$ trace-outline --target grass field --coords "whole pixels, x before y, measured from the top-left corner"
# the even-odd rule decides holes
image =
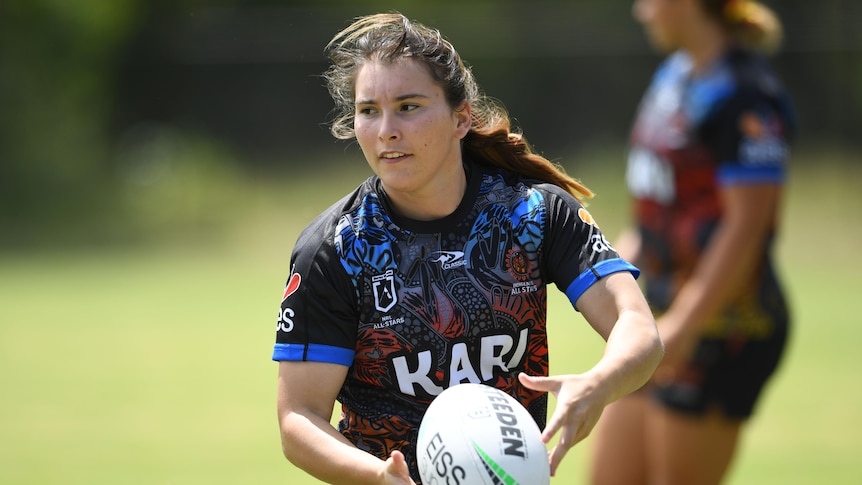
[[[270,361],[278,305],[293,240],[303,225],[339,195],[353,187],[366,172],[362,169],[341,178],[298,177],[261,184],[239,202],[247,215],[223,241],[151,247],[1,254],[0,264],[0,484],[315,484],[281,457],[274,403],[276,364]],[[732,485],[862,484],[862,382],[858,347],[862,337],[858,246],[862,236],[862,170],[854,156],[841,155],[835,163],[803,154],[796,159],[778,252],[795,313],[795,326],[787,357],[750,427],[728,483]],[[552,372],[584,371],[602,352],[601,342],[560,296],[551,300]],[[618,166],[592,163],[582,169],[568,168],[600,194],[591,205],[592,213],[611,237],[625,224],[626,213]],[[580,484],[584,481],[590,439],[575,447],[552,483]]]

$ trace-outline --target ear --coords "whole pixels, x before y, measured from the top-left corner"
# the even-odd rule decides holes
[[[453,114],[455,118],[456,124],[455,134],[458,139],[463,139],[469,131],[472,126],[471,106],[465,99],[459,106],[454,109]]]

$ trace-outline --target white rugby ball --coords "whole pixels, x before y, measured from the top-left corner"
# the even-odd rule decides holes
[[[417,460],[422,485],[548,485],[550,480],[550,470],[547,450],[541,439],[541,432],[527,409],[511,396],[500,390],[486,385],[465,383],[446,389],[432,401],[420,425],[417,442]]]

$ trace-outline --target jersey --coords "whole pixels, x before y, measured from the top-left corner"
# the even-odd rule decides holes
[[[705,72],[694,76],[692,59],[682,51],[672,55],[660,66],[640,105],[633,129],[626,176],[629,189],[635,200],[635,212],[642,243],[642,259],[636,262],[642,271],[647,298],[658,313],[666,310],[680,287],[690,275],[722,216],[720,189],[737,184],[785,184],[789,141],[794,127],[793,114],[787,94],[763,58],[746,50],[732,49]],[[786,320],[787,312],[770,257],[775,226],[773,222],[768,243],[761,254],[757,273],[728,305],[707,325],[709,334],[719,337],[742,333],[747,338],[767,338],[775,326]]]
[[[547,395],[524,388],[516,377],[520,372],[547,377],[549,364],[546,328],[546,293],[548,284],[556,284],[574,304],[591,285],[608,274],[624,271],[637,275],[639,270],[619,257],[577,199],[559,187],[469,161],[465,163],[468,185],[463,200],[452,215],[433,221],[408,220],[393,211],[375,175],[366,180],[356,190],[318,216],[300,235],[291,257],[291,269],[280,310],[273,360],[318,361],[350,367],[337,399],[343,407],[338,430],[358,447],[385,460],[394,448],[404,452],[414,480],[418,480],[415,445],[419,424],[430,401],[449,386],[470,382],[496,386],[518,399],[529,411],[541,428],[545,426]]]

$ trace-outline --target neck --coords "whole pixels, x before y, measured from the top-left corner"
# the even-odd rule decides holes
[[[730,37],[721,26],[714,22],[704,22],[703,24],[691,29],[690,34],[683,48],[691,57],[694,63],[694,71],[695,75],[700,74],[706,69],[728,49],[731,43]]]
[[[411,219],[422,221],[428,221],[441,219],[450,215],[456,211],[462,201],[468,185],[468,181],[463,167],[459,165],[457,169],[457,173],[450,177],[446,177],[446,183],[438,187],[426,187],[420,192],[410,192],[388,191],[383,184],[383,189],[393,208],[400,214]]]

